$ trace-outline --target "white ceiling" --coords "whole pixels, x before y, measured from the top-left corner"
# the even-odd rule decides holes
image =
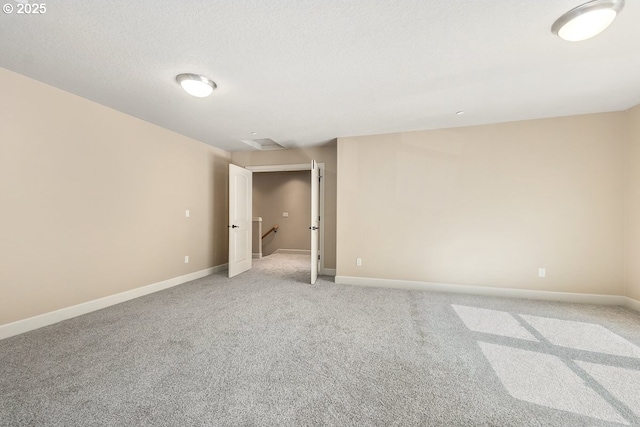
[[[289,148],[325,144],[336,137],[450,127],[597,112],[623,110],[640,103],[640,0],[629,0],[612,27],[591,40],[577,43],[564,42],[549,31],[555,19],[584,0],[108,0],[46,1],[47,13],[37,16],[0,14],[0,62],[1,66],[228,151],[255,149],[241,142],[242,139],[270,138]],[[219,86],[211,97],[200,99],[187,95],[175,81],[175,75],[188,72],[210,76]],[[467,112],[461,116],[454,115],[459,109]]]

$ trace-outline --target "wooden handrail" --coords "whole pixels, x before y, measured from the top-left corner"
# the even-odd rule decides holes
[[[268,230],[262,237],[263,240],[266,236],[267,236],[272,232],[277,233],[279,226],[280,225],[276,224]]]

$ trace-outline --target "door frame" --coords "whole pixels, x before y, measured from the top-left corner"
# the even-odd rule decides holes
[[[324,207],[325,205],[325,179],[324,177],[325,167],[324,163],[317,162],[320,175],[319,189],[320,193],[319,210],[320,216],[319,227],[321,232],[319,234],[319,241],[320,265],[319,274],[324,275],[325,273],[324,233],[325,215]],[[311,159],[309,163],[293,164],[268,165],[256,166],[242,166],[245,168],[255,173],[258,172],[279,172],[302,171],[311,171]]]

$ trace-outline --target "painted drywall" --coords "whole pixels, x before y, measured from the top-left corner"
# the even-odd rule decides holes
[[[618,295],[623,295],[624,156],[626,133],[626,113],[608,113],[482,126],[338,139],[337,236],[337,276],[361,277],[537,290]],[[538,278],[538,268],[546,268],[546,278]],[[362,258],[362,266],[356,266],[356,258]]]
[[[252,254],[254,258],[258,258],[262,257],[261,239],[262,233],[263,235],[262,229],[262,225],[261,217],[256,217],[254,214],[252,224]]]
[[[228,166],[230,154],[87,100],[0,68],[0,197],[2,201],[0,251],[0,325],[227,263],[227,220]],[[190,264],[183,263],[185,255],[190,256]],[[188,208],[191,217],[184,217]]]
[[[626,296],[634,299],[640,302],[640,105],[628,111],[629,129],[628,147],[627,156],[627,208],[625,241],[626,245],[625,257],[626,289]]]
[[[310,171],[297,171],[293,172],[277,172],[253,173],[253,215],[263,218],[264,235],[273,225],[279,225],[277,233],[271,233],[262,240],[262,248],[263,256],[267,256],[279,249],[293,249],[310,250],[311,246],[309,229],[310,219],[311,175]],[[288,217],[282,217],[284,212],[288,213]]]
[[[337,159],[336,144],[324,146],[300,149],[290,149],[267,151],[244,151],[231,153],[231,159],[234,164],[241,166],[257,166],[310,163],[312,159],[325,164],[325,209],[324,233],[325,267],[333,269],[336,265],[336,211]]]

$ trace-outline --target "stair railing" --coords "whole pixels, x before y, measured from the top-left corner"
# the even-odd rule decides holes
[[[262,239],[263,239],[268,236],[271,232],[276,233],[277,233],[279,226],[280,225],[276,224],[268,230],[263,236],[262,234]]]

